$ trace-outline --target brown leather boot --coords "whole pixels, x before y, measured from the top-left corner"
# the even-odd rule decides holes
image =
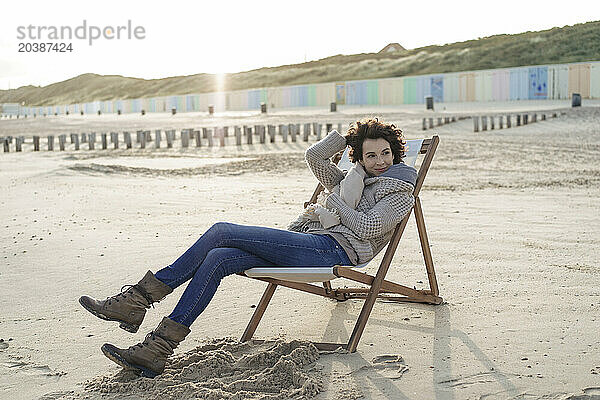
[[[125,330],[133,333],[137,332],[144,318],[147,309],[153,303],[161,300],[173,291],[170,287],[157,279],[151,271],[148,271],[144,277],[135,285],[129,285],[123,286],[120,293],[105,300],[96,300],[87,296],[82,296],[79,300],[80,304],[87,310],[99,318],[109,321],[116,321],[120,322],[120,327]],[[127,287],[126,291],[122,290]]]
[[[165,368],[167,357],[172,354],[180,342],[190,333],[190,329],[186,326],[173,321],[167,317],[165,317],[154,331],[147,334],[144,341],[125,349],[121,349],[111,344],[106,343],[101,348],[104,355],[116,363],[127,369],[133,369],[142,376],[152,378],[162,373]]]

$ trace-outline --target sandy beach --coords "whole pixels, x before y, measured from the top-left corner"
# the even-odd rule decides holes
[[[600,399],[600,130],[600,102],[584,101],[584,107],[571,110],[569,101],[532,101],[507,103],[437,104],[435,116],[491,115],[510,112],[558,110],[558,117],[518,127],[475,133],[470,118],[422,132],[423,105],[400,108],[340,108],[338,113],[313,110],[214,115],[184,114],[73,116],[0,120],[0,136],[26,136],[23,152],[0,153],[1,286],[0,300],[0,399],[187,399],[191,398],[274,399]],[[284,228],[295,218],[317,184],[302,158],[305,149],[317,139],[270,143],[235,146],[230,133],[227,147],[155,149],[86,150],[75,151],[69,141],[66,151],[32,151],[31,135],[92,132],[318,122],[337,124],[376,114],[401,127],[408,139],[439,135],[441,142],[420,196],[422,203],[443,305],[376,303],[356,353],[318,353],[309,341],[347,342],[363,302],[358,300],[336,302],[279,287],[255,335],[268,342],[240,344],[239,339],[267,284],[235,275],[223,280],[210,306],[197,320],[162,377],[152,380],[126,374],[99,351],[105,341],[125,347],[139,342],[173,309],[185,285],[149,310],[139,333],[131,334],[86,312],[77,301],[83,293],[100,299],[117,293],[123,285],[136,283],[148,269],[155,271],[171,263],[214,223],[219,221]],[[387,276],[391,280],[421,289],[428,282],[412,217]],[[382,251],[366,268],[373,274],[383,255]]]

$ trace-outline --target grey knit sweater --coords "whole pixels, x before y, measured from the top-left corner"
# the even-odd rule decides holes
[[[416,169],[402,163],[392,165],[383,175],[364,178],[364,190],[356,209],[349,207],[340,196],[339,183],[346,175],[329,159],[346,147],[345,137],[334,130],[321,140],[308,148],[305,154],[305,158],[311,171],[323,186],[331,192],[326,202],[327,209],[335,209],[340,218],[340,223],[325,230],[319,221],[294,221],[288,226],[288,230],[307,233],[331,235],[342,245],[354,265],[366,263],[376,256],[388,243],[395,227],[411,209],[414,203],[413,191],[416,178]]]

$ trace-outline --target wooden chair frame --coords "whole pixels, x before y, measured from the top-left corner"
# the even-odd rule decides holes
[[[437,135],[423,141],[419,153],[425,155],[418,172],[414,192],[415,202],[413,208],[423,256],[429,283],[429,289],[418,290],[389,281],[384,279],[388,270],[412,211],[397,225],[391,238],[386,251],[375,276],[360,272],[350,267],[334,266],[334,274],[338,277],[368,285],[368,288],[333,288],[330,281],[324,282],[322,287],[312,284],[295,282],[270,278],[251,278],[267,282],[268,285],[241,338],[243,342],[251,339],[278,285],[306,292],[341,301],[354,298],[363,298],[365,301],[348,343],[314,343],[317,348],[323,350],[333,350],[341,347],[351,352],[355,352],[375,302],[378,298],[398,302],[416,302],[436,305],[442,303],[443,299],[439,295],[439,291],[427,234],[419,194],[439,142],[439,137]],[[325,188],[319,183],[310,200],[307,204],[316,202],[318,194]],[[339,160],[340,154],[333,159],[336,164]]]

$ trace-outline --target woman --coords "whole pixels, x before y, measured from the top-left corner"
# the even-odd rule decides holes
[[[287,230],[222,223],[216,223],[173,263],[154,274],[150,271],[136,284],[116,295],[100,301],[83,295],[79,301],[84,308],[100,318],[119,322],[121,328],[133,333],[137,331],[150,305],[159,301],[186,281],[190,282],[172,313],[163,319],[157,328],[142,342],[123,350],[107,343],[102,346],[103,353],[122,367],[135,369],[147,378],[163,373],[167,358],[190,331],[189,327],[209,303],[223,277],[257,266],[316,266],[355,265],[369,262],[387,244],[395,227],[410,210],[414,202],[413,193],[417,170],[401,162],[405,152],[402,132],[393,125],[370,119],[353,123],[344,137],[335,130],[306,150],[305,157],[311,171],[329,192],[319,197],[319,204],[310,205],[298,219],[290,224]],[[354,165],[346,175],[329,159],[350,146],[350,158]]]

